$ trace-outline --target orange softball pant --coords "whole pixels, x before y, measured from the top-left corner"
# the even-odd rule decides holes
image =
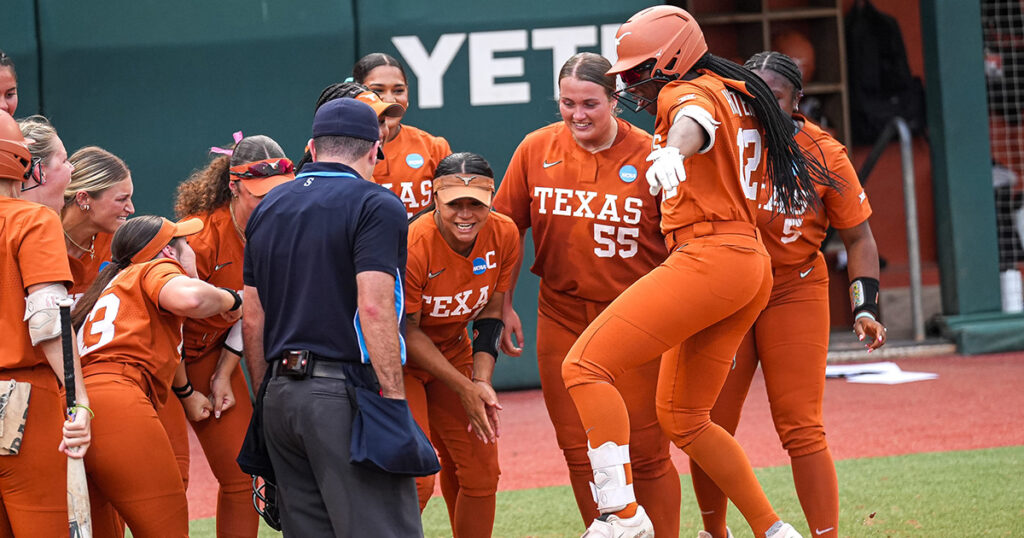
[[[740,233],[702,235],[677,242],[667,260],[627,289],[586,329],[563,364],[563,378],[594,448],[610,441],[618,445],[629,444],[629,421],[624,402],[612,383],[622,373],[662,354],[656,398],[658,421],[671,440],[706,470],[744,515],[756,535],[762,536],[778,518],[763,492],[740,445],[724,430],[710,421],[710,411],[729,372],[738,345],[769,298],[772,282],[769,258],[751,224],[748,235]],[[631,469],[626,467],[627,482],[632,482]]]
[[[0,536],[67,536],[69,529],[66,486],[67,456],[57,450],[62,438],[64,398],[53,370],[47,365],[40,365],[30,368],[6,369],[0,370],[0,380],[14,380],[31,383],[28,411],[20,452],[16,455],[0,456]]]
[[[587,437],[579,416],[562,379],[562,364],[572,345],[608,303],[588,301],[555,290],[546,286],[542,279],[538,301],[537,354],[541,385],[546,407],[569,470],[571,483],[578,508],[586,525],[599,515],[589,484],[593,477],[587,452]],[[614,385],[624,400],[630,423],[630,450],[636,495],[639,503],[645,507],[659,536],[677,536],[679,532],[680,504],[681,497],[679,476],[669,454],[670,443],[659,426],[654,403],[660,360],[656,357],[640,366],[624,372],[614,380]]]
[[[796,489],[810,528],[823,537],[837,537],[839,508],[837,479],[834,464],[826,442],[822,411],[829,330],[828,276],[824,258],[819,254],[813,262],[800,266],[776,269],[774,286],[769,302],[745,337],[738,351],[734,370],[730,373],[711,413],[711,419],[731,434],[735,433],[753,376],[759,362],[762,369],[774,424],[783,446],[790,455]],[[727,498],[701,468],[691,461],[694,488],[704,520],[705,529],[715,536],[725,536]]]
[[[406,395],[413,417],[424,432],[428,432],[431,441],[438,453],[441,466],[440,477],[442,494],[446,503],[454,538],[491,537],[494,521],[496,492],[500,471],[496,444],[483,442],[467,429],[469,419],[458,395],[446,385],[419,369],[406,367],[404,377]],[[426,505],[434,489],[434,476],[416,478],[421,511]],[[467,342],[453,363],[469,379],[472,375],[472,352]]]
[[[167,537],[188,535],[188,511],[185,491],[168,437],[147,394],[141,389],[138,371],[126,365],[121,374],[108,371],[92,373],[85,369],[85,382],[96,417],[92,423],[92,444],[84,459],[90,486],[90,501],[97,516],[94,520],[94,536],[98,537],[123,536],[123,529],[116,526],[109,528],[104,506],[112,505],[136,537]]]
[[[251,476],[241,471],[236,461],[249,424],[253,409],[247,385],[240,364],[233,369],[231,376],[231,386],[236,402],[234,406],[222,412],[219,420],[212,415],[204,421],[190,423],[201,445],[210,467],[218,483],[216,530],[218,538],[254,538],[258,533],[259,516],[253,509]],[[210,380],[220,356],[220,348],[215,348],[196,359],[185,362],[188,376],[195,390],[207,395],[211,393]],[[180,408],[180,403],[174,402]]]

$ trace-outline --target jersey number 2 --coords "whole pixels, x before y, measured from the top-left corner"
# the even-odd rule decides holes
[[[758,184],[752,180],[752,175],[758,168],[760,164],[762,156],[762,139],[759,131],[755,129],[739,129],[737,133],[737,140],[741,186],[747,199],[756,201],[758,192]],[[753,154],[746,158],[747,148],[749,145],[753,145]]]

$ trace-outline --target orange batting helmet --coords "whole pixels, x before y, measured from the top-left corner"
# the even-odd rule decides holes
[[[628,90],[654,80],[666,82],[677,79],[691,69],[708,50],[701,28],[688,12],[678,7],[662,5],[645,9],[630,17],[619,29],[616,35],[616,47],[618,59],[607,73],[620,75]],[[646,71],[650,69],[650,77],[643,80],[629,76],[628,71]],[[648,106],[649,102],[641,105],[638,109]],[[625,90],[617,95],[624,98]]]
[[[25,181],[28,177],[32,162],[32,157],[17,122],[5,111],[0,111],[0,179],[7,179],[19,181]]]

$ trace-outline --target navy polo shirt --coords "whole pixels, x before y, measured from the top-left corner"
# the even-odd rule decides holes
[[[296,179],[272,189],[252,213],[247,225],[243,276],[245,285],[256,287],[265,313],[264,350],[267,361],[279,359],[286,350],[308,350],[324,357],[339,360],[369,362],[358,318],[356,274],[365,271],[379,271],[395,275],[395,306],[399,320],[403,364],[405,360],[403,286],[407,252],[407,224],[405,207],[392,191],[361,178],[351,167],[336,163],[315,162],[306,165]]]

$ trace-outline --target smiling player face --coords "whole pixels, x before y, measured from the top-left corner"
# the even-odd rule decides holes
[[[470,198],[459,198],[445,203],[438,203],[435,212],[435,221],[442,236],[452,249],[463,255],[468,255],[471,250],[479,232],[489,215],[490,207],[477,200]]]
[[[615,136],[613,110],[616,102],[608,95],[603,87],[595,83],[566,76],[559,81],[559,109],[561,117],[581,147],[592,149],[605,145]]]

